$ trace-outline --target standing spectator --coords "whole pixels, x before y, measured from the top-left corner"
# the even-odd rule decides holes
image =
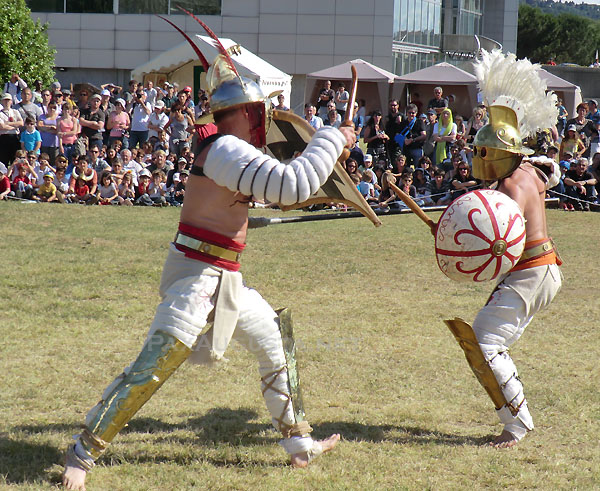
[[[457,141],[466,139],[466,128],[463,117],[459,115],[457,115],[454,120],[455,123],[457,127],[457,131],[456,138]]]
[[[575,209],[581,211],[590,211],[590,202],[595,202],[595,186],[597,182],[596,178],[588,170],[588,160],[585,158],[580,158],[574,166],[566,172],[564,182],[566,189],[566,193],[571,199],[568,200],[567,205],[570,210]]]
[[[189,148],[190,146],[194,131],[194,122],[187,112],[185,112],[183,106],[178,102],[171,107],[169,119],[163,129],[168,132],[170,136],[170,151],[180,156],[183,148]]]
[[[10,93],[4,93],[1,100],[0,121],[0,162],[7,163],[11,163],[14,157],[16,152],[20,147],[19,136],[18,138],[19,130],[23,125],[23,120],[19,112],[11,107],[13,99]]]
[[[42,114],[42,111],[39,105],[35,104],[32,99],[33,95],[31,89],[27,87],[21,91],[22,102],[16,107],[20,113],[23,120],[29,117],[33,119],[36,124]]]
[[[127,148],[129,143],[127,135],[131,123],[129,114],[125,110],[126,104],[123,98],[119,98],[115,100],[114,110],[110,114],[107,123],[107,128],[109,131],[109,146],[113,146],[116,141],[122,142],[124,147]]]
[[[84,89],[80,91],[77,102],[77,106],[80,112],[81,112],[89,108],[89,100],[90,102],[89,92]],[[42,98],[44,96],[43,92],[42,94]]]
[[[479,107],[474,108],[472,117],[469,119],[464,132],[465,138],[468,144],[472,144],[474,138],[476,134],[484,125],[483,119],[484,111]]]
[[[72,94],[70,90],[66,89],[62,90],[64,100],[63,105],[63,106],[66,104],[74,110],[77,106],[77,105],[72,99]]]
[[[5,83],[3,92],[11,95],[11,98],[14,105],[21,103],[22,100],[21,95],[22,91],[28,86],[20,77],[17,73],[13,73],[10,80]]]
[[[307,104],[305,107],[305,120],[316,130],[320,128],[324,125],[323,121],[320,117],[315,115],[316,109],[314,105]]]
[[[145,87],[144,91],[146,94],[147,101],[150,105],[153,110],[157,101],[158,94],[156,89],[154,88],[153,83],[152,81],[148,80],[146,83],[146,89]]]
[[[589,112],[587,115],[587,119],[591,120],[594,124],[595,125],[600,124],[600,112],[598,109],[598,105],[596,100],[592,99],[588,101],[588,106]]]
[[[40,132],[36,129],[35,120],[29,117],[25,118],[25,128],[20,135],[21,149],[28,152],[32,151],[36,153],[36,155],[40,153],[40,150],[42,142]]]
[[[32,91],[33,102],[36,103],[41,104],[42,100],[42,98],[41,94],[43,90],[43,85],[41,80],[37,79],[34,83],[34,87]]]
[[[127,108],[130,108],[133,103],[135,98],[135,94],[137,93],[138,86],[138,82],[134,79],[133,79],[129,81],[128,85],[128,89],[123,92],[123,98],[127,104]]]
[[[278,104],[274,107],[274,109],[284,111],[289,111],[289,107],[285,106],[284,101],[285,103],[285,97],[283,94],[279,94],[277,97]]]
[[[354,108],[352,122],[353,123],[357,141],[358,141],[363,131],[364,124],[364,117],[359,114],[359,107],[358,102],[354,101]]]
[[[331,81],[327,80],[324,85],[319,94],[316,106],[317,112],[317,116],[323,120],[327,115],[327,104],[331,101],[335,101],[335,93],[331,87]]]
[[[59,117],[61,115],[62,111],[62,105],[64,101],[64,96],[62,92],[61,91],[57,91],[52,94],[51,101],[55,103],[56,105],[56,111]]]
[[[417,113],[419,114],[423,113],[423,103],[420,99],[420,94],[416,92],[410,94],[410,103],[414,104],[417,108]]]
[[[173,104],[177,101],[177,97],[174,92],[174,86],[168,82],[165,82],[165,90],[163,91],[164,95],[162,100],[165,104],[165,107],[167,114]]]
[[[79,122],[82,128],[82,133],[87,136],[90,149],[93,145],[101,148],[103,144],[102,131],[104,128],[105,120],[105,116],[103,112],[100,108],[101,100],[101,95],[95,94],[90,97],[89,104],[90,107],[82,110],[80,115]]]
[[[164,112],[165,103],[161,100],[160,100],[155,103],[153,111],[149,119],[148,126],[149,130],[148,137],[149,141],[154,145],[159,141],[159,131],[164,130],[165,127],[169,120],[169,118]]]
[[[396,137],[400,137],[402,141],[402,145],[399,144],[399,147],[406,157],[409,165],[416,165],[418,161],[423,155],[423,145],[426,138],[426,129],[424,124],[421,119],[417,118],[417,106],[410,103],[407,107],[407,118],[400,123]]]
[[[442,87],[438,86],[433,89],[434,98],[431,99],[428,104],[428,109],[433,109],[439,116],[444,109],[448,107],[448,102],[443,96],[443,91]]]
[[[558,115],[557,122],[557,130],[560,137],[562,137],[566,128],[566,124],[568,115],[568,112],[565,107],[561,98],[557,100]]]
[[[148,139],[148,123],[152,110],[150,105],[146,100],[146,93],[142,90],[138,90],[135,95],[135,99],[132,105],[133,109],[132,114],[131,128],[129,142],[129,147],[133,149],[140,143],[140,148]]]
[[[37,126],[41,136],[41,151],[49,156],[50,164],[52,167],[58,154],[59,140],[57,127],[58,125],[58,119],[57,106],[55,102],[51,102],[48,106],[48,112],[44,115],[41,116]]]
[[[588,111],[588,106],[584,103],[580,103],[577,107],[577,117],[567,120],[567,130],[571,125],[575,125],[576,130],[584,144],[586,149],[583,154],[584,158],[589,156],[590,139],[592,135],[597,131],[592,121],[586,118]]]
[[[400,130],[403,119],[400,109],[399,102],[396,98],[389,101],[389,111],[385,123],[384,131],[389,138],[387,141],[387,149],[388,155],[391,161],[394,161],[397,155],[403,152],[396,140],[396,136]]]
[[[452,119],[452,113],[450,109],[446,108],[441,110],[440,119],[435,125],[433,132],[434,136],[433,139],[436,143],[435,152],[435,163],[438,167],[447,157],[447,146],[453,143],[456,139],[457,128]]]
[[[63,110],[61,116],[58,121],[57,125],[59,145],[59,153],[65,156],[68,162],[69,173],[73,165],[73,146],[81,130],[79,121],[72,116],[73,108],[66,102],[63,106]]]
[[[345,90],[345,86],[343,82],[338,83],[338,88],[335,94],[335,102],[337,112],[343,120],[344,119],[347,108],[349,100],[349,93]]]
[[[437,113],[431,109],[427,111],[426,136],[423,147],[423,154],[433,160],[435,159],[434,154],[435,148],[434,135],[433,131],[437,122]]]
[[[103,145],[109,146],[109,132],[107,127],[107,123],[110,115],[115,109],[114,105],[111,101],[111,92],[107,89],[103,89],[101,92],[101,98],[100,109],[103,113],[105,117],[104,123],[104,127],[102,131],[103,138]]]
[[[364,141],[367,145],[367,153],[371,154],[374,160],[378,162],[381,158],[387,160],[386,142],[390,139],[384,131],[382,120],[382,113],[378,109],[372,112],[371,117],[365,127]]]

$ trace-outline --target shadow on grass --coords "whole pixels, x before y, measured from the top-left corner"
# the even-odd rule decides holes
[[[46,479],[46,471],[53,465],[61,461],[64,453],[51,445],[43,444],[37,444],[15,440],[4,437],[0,437],[0,473],[9,484],[30,483]]]

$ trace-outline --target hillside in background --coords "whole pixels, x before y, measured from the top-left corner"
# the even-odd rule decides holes
[[[577,4],[573,1],[561,2],[550,0],[521,0],[521,4],[526,4],[531,6],[540,8],[545,13],[556,15],[563,14],[569,14],[583,16],[595,20],[600,20],[600,5],[595,5],[583,3],[581,4]]]

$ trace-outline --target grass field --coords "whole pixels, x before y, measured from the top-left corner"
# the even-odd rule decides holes
[[[600,214],[548,211],[549,228],[563,256],[564,287],[549,309],[537,316],[513,351],[537,428],[513,450],[497,450],[482,445],[500,431],[491,403],[475,379],[443,319],[459,315],[471,322],[493,285],[456,284],[445,278],[435,264],[432,236],[414,215],[387,216],[377,230],[365,218],[271,226],[250,232],[242,268],[248,285],[255,286],[275,308],[286,306],[293,308],[306,410],[316,438],[340,431],[343,439],[334,452],[319,459],[306,470],[291,470],[261,398],[254,360],[235,343],[228,350],[229,363],[214,370],[185,364],[121,433],[88,478],[88,490],[231,489],[364,489],[600,489],[600,310],[598,302]],[[158,300],[158,283],[168,244],[177,228],[177,209],[58,206],[0,203],[0,223],[3,264],[0,280],[2,315],[0,346],[0,489],[51,489],[59,480],[63,451],[106,385],[137,355]]]

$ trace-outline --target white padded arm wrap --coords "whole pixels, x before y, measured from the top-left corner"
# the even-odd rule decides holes
[[[346,143],[346,138],[340,131],[332,127],[323,127],[316,132],[303,153],[288,164],[284,164],[270,157],[243,140],[231,135],[226,135],[216,140],[211,146],[204,165],[204,174],[217,184],[235,192],[238,191],[245,195],[285,205],[289,205],[305,201],[325,183],[331,172]]]

